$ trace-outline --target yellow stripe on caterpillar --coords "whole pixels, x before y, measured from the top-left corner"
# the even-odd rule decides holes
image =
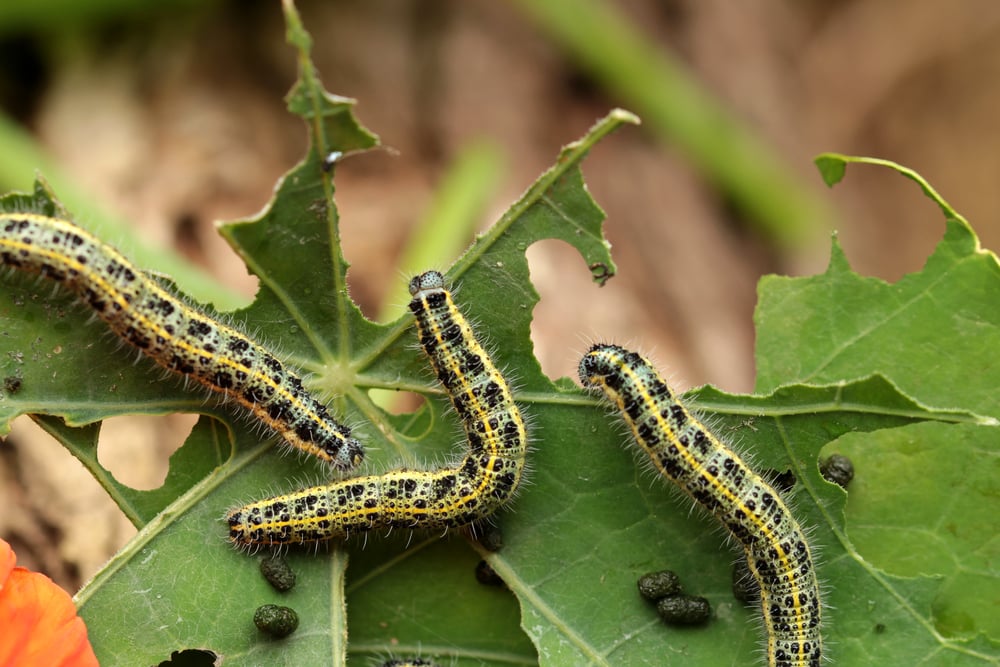
[[[434,471],[399,470],[340,481],[262,500],[232,510],[227,517],[230,541],[239,546],[281,545],[338,539],[376,528],[441,529],[465,525],[485,518],[507,503],[519,486],[526,458],[527,436],[524,420],[513,400],[509,386],[475,336],[469,324],[454,303],[440,273],[431,270],[416,277],[410,282],[411,301],[408,308],[415,314],[419,341],[463,424],[468,443],[467,454],[457,465]]]
[[[820,592],[809,548],[804,533],[777,492],[745,463],[740,456],[718,439],[685,408],[651,364],[642,356],[615,345],[599,344],[592,346],[580,361],[579,374],[584,387],[599,389],[618,408],[636,440],[660,472],[719,519],[744,547],[751,571],[760,585],[763,616],[767,635],[768,664],[772,667],[820,667],[822,653]]]
[[[39,215],[0,213],[0,263],[21,271],[36,273],[59,283],[76,293],[116,335],[167,370],[189,377],[250,411],[261,422],[279,434],[288,445],[317,457],[341,471],[356,467],[363,459],[363,449],[347,427],[337,423],[324,404],[307,391],[298,375],[271,352],[243,334],[190,307],[108,245],[68,221]]]

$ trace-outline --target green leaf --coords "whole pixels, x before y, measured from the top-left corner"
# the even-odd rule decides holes
[[[846,172],[846,161],[833,154],[824,154],[817,157],[814,161],[825,183],[831,187],[842,180]]]
[[[910,611],[913,628],[923,626],[955,660],[964,648],[994,656],[1000,631],[990,601],[1000,599],[1000,576],[992,565],[1000,556],[1000,546],[994,536],[1000,401],[996,396],[993,370],[1000,337],[1000,269],[995,254],[982,249],[970,225],[917,173],[884,160],[825,155],[816,160],[829,183],[840,179],[828,174],[854,162],[890,167],[917,183],[945,214],[945,235],[922,270],[893,283],[854,274],[837,240],[833,241],[829,267],[824,274],[807,278],[766,277],[760,281],[757,313],[757,391],[767,391],[792,381],[822,384],[848,381],[877,372],[889,379],[901,394],[922,405],[965,409],[973,419],[966,422],[930,422],[867,434],[846,434],[825,447],[824,454],[838,452],[851,457],[857,474],[849,489],[843,542],[847,554],[878,576],[885,573],[928,586],[928,601]],[[877,641],[886,641],[892,626],[887,628]]]
[[[665,651],[684,664],[738,664],[752,657],[761,644],[757,609],[744,609],[731,595],[730,566],[734,557],[714,519],[688,510],[692,502],[654,482],[645,461],[638,467],[614,445],[624,439],[589,400],[568,392],[545,407],[540,433],[560,428],[558,438],[544,440],[534,456],[535,477],[505,528],[507,548],[488,560],[521,598],[525,627],[538,645],[542,664],[650,664],[662,660]],[[797,518],[809,529],[820,554],[819,571],[826,586],[825,635],[835,659],[846,664],[911,664],[936,653],[982,661],[964,641],[941,638],[928,628],[937,581],[907,580],[881,573],[861,559],[844,531],[844,491],[822,479],[817,468],[817,452],[827,443],[847,434],[879,433],[929,421],[970,426],[979,420],[971,413],[931,411],[907,398],[882,377],[875,377],[827,387],[788,386],[762,396],[730,396],[709,387],[687,395],[690,402],[709,414],[717,433],[750,454],[760,469],[790,470],[797,480],[794,496]],[[666,568],[679,572],[686,591],[710,599],[716,616],[708,628],[667,628],[658,621],[654,610],[635,593],[636,581],[643,573]],[[892,630],[876,636],[874,628],[882,624]]]
[[[877,372],[891,378],[904,393],[928,405],[965,407],[987,417],[1000,418],[1000,399],[990,378],[994,376],[1000,347],[1000,266],[994,253],[982,249],[971,227],[917,176],[907,169],[904,175],[916,179],[947,215],[945,236],[920,272],[909,274],[894,284],[853,273],[839,244],[834,239],[829,266],[825,274],[804,278],[766,276],[759,284],[760,301],[755,316],[757,327],[757,390],[762,392],[793,380],[820,384],[855,378]]]
[[[869,562],[893,574],[908,577],[934,576],[942,578],[931,607],[936,628],[945,636],[972,636],[981,632],[993,637],[1000,637],[1000,619],[995,612],[996,592],[1000,592],[994,565],[1000,550],[996,528],[996,481],[1000,476],[1000,454],[996,445],[996,429],[966,424],[921,423],[864,437],[847,433],[829,447],[851,458],[863,473],[852,482],[846,513],[851,538],[858,552]],[[913,480],[903,485],[899,480]]]
[[[531,418],[533,472],[511,510],[496,518],[505,545],[494,553],[460,535],[371,535],[325,551],[294,550],[288,555],[300,584],[287,595],[272,591],[257,570],[256,558],[229,548],[221,518],[229,506],[311,482],[322,473],[314,464],[283,455],[251,425],[133,357],[67,296],[30,276],[4,276],[0,300],[4,346],[0,370],[11,382],[0,401],[0,423],[30,412],[84,461],[142,530],[76,597],[98,655],[107,664],[155,664],[181,648],[211,649],[233,664],[362,664],[393,656],[422,655],[448,665],[741,664],[755,658],[762,643],[758,610],[740,606],[730,592],[731,551],[714,518],[690,512],[690,505],[620,450],[623,437],[602,406],[567,380],[549,381],[533,356],[529,324],[537,300],[523,252],[536,240],[558,237],[576,247],[597,283],[615,272],[601,228],[603,215],[586,191],[579,165],[595,142],[634,116],[615,110],[579,141],[566,147],[554,165],[449,270],[460,306],[495,348],[497,363],[517,378],[516,398]],[[707,387],[686,398],[711,417],[717,433],[751,455],[760,468],[793,472],[796,514],[820,550],[819,572],[825,583],[825,639],[839,664],[995,664],[997,641],[985,601],[997,599],[991,498],[995,498],[996,401],[985,390],[991,356],[972,334],[994,335],[996,259],[983,251],[957,215],[926,269],[912,277],[917,296],[853,275],[836,245],[828,274],[795,282],[763,281],[758,312],[760,395],[735,397]],[[289,1],[285,3],[289,40],[299,51],[300,75],[288,107],[306,119],[311,141],[308,156],[283,179],[263,216],[226,225],[222,232],[260,281],[258,297],[247,309],[219,316],[242,323],[308,373],[310,387],[328,397],[368,446],[370,470],[437,464],[457,450],[458,423],[414,344],[410,317],[381,326],[365,319],[347,294],[329,154],[363,150],[376,140],[352,117],[350,100],[326,94],[308,57],[309,39]],[[166,483],[158,490],[140,493],[115,483],[93,456],[99,420],[116,414],[203,413],[203,417],[173,461]],[[678,572],[687,591],[710,599],[715,617],[706,628],[665,628],[634,590],[639,575],[665,567]],[[264,604],[291,606],[302,620],[298,631],[285,640],[266,640],[252,625],[253,610]],[[859,473],[847,492],[821,478],[816,461],[822,449],[849,452]],[[373,388],[416,392],[426,403],[413,414],[388,415],[368,395]],[[481,557],[503,578],[508,590],[478,584],[472,571]],[[40,186],[33,198],[9,204],[57,213],[57,202]],[[966,361],[970,345],[984,354],[961,387],[953,360]],[[948,355],[933,327],[943,327],[963,348]],[[918,563],[911,556],[922,535],[933,546]],[[881,344],[855,352],[872,329],[882,334]],[[881,544],[877,528],[892,528],[900,545]],[[879,456],[903,459],[908,465],[889,469]],[[906,489],[905,501],[889,500],[893,489]],[[920,318],[898,304],[921,304]]]
[[[154,664],[183,648],[207,648],[236,663],[324,664],[396,654],[442,655],[461,664],[534,664],[536,651],[520,628],[516,599],[506,590],[478,585],[473,572],[479,557],[458,534],[443,543],[434,536],[374,535],[328,553],[292,552],[291,559],[301,584],[286,596],[272,592],[258,573],[254,559],[227,546],[222,516],[230,505],[301,485],[304,477],[316,478],[319,467],[275,451],[274,438],[262,439],[254,427],[146,362],[139,363],[66,295],[31,276],[10,275],[0,300],[9,352],[2,360],[4,372],[20,379],[20,387],[0,404],[4,424],[20,413],[34,414],[89,467],[141,531],[76,597],[98,655],[110,664]],[[366,321],[348,295],[332,189],[336,165],[324,161],[334,151],[349,156],[375,142],[351,115],[351,101],[325,93],[305,51],[309,41],[288,3],[289,39],[299,47],[300,78],[289,97],[289,108],[307,120],[311,141],[307,157],[280,182],[272,204],[260,218],[228,224],[221,231],[260,281],[256,300],[242,311],[215,315],[242,325],[281,350],[283,356],[308,373],[311,388],[327,397],[367,444],[371,471],[449,457],[460,429],[414,341],[410,316],[384,326]],[[530,285],[524,250],[537,239],[560,238],[577,247],[597,278],[605,279],[615,271],[600,229],[603,216],[585,189],[578,165],[595,142],[634,116],[616,110],[560,155],[557,164],[542,176],[491,230],[480,236],[448,274],[462,289],[461,307],[498,345],[498,363],[517,368],[525,391],[552,391],[531,354],[529,321],[538,297]],[[166,414],[178,410],[206,415],[174,458],[164,487],[141,493],[118,484],[95,459],[99,419],[121,414]],[[302,620],[297,632],[283,641],[266,641],[252,625],[253,609],[268,602],[294,607]],[[369,399],[370,389],[412,390],[429,398],[414,415],[390,416]],[[44,196],[19,208],[61,214],[56,201],[39,186]]]

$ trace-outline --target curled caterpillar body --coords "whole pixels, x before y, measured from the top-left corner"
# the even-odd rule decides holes
[[[340,470],[349,470],[363,461],[363,449],[347,428],[336,421],[325,406],[306,390],[297,374],[258,343],[185,304],[115,250],[72,223],[38,214],[0,214],[0,263],[18,270],[37,273],[61,284],[77,294],[122,339],[169,371],[187,376],[244,407],[296,449],[317,457]]]
[[[635,439],[661,473],[716,516],[743,545],[751,571],[760,584],[762,612],[767,633],[767,654],[770,667],[820,667],[822,648],[820,629],[821,607],[819,589],[806,536],[778,494],[735,453],[713,435],[679,402],[663,379],[644,357],[614,345],[595,344],[580,361],[579,374],[584,387],[601,389],[622,414]]]
[[[462,422],[468,442],[468,452],[456,466],[428,472],[402,469],[382,474],[349,479],[259,501],[231,511],[227,518],[232,543],[244,546],[295,544],[345,538],[352,534],[377,528],[438,529],[462,526],[489,516],[510,499],[519,486],[525,461],[527,436],[524,421],[514,402],[508,384],[472,332],[471,327],[455,305],[440,273],[428,272],[414,278],[410,285],[412,299],[409,308],[416,318],[420,343]]]

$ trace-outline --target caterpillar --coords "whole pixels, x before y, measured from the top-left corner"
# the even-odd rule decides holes
[[[644,357],[616,345],[596,344],[583,357],[578,368],[581,381],[586,388],[599,389],[617,407],[638,443],[662,475],[673,481],[699,504],[717,517],[744,547],[751,572],[760,585],[762,610],[767,636],[767,654],[769,667],[820,667],[822,648],[820,629],[821,608],[819,588],[806,536],[776,491],[759,476],[740,457],[718,439],[683,406],[660,375]]]
[[[412,299],[408,307],[416,319],[419,342],[462,423],[468,442],[468,452],[457,465],[433,471],[400,470],[348,479],[262,500],[234,509],[228,514],[229,538],[234,545],[246,547],[308,543],[347,538],[352,534],[377,528],[438,529],[461,526],[486,518],[507,502],[519,486],[525,462],[527,437],[524,419],[513,400],[509,386],[475,336],[469,324],[455,304],[440,272],[430,271],[414,277],[408,286]]]
[[[349,470],[363,461],[363,449],[347,427],[337,423],[324,404],[306,390],[299,376],[271,352],[239,332],[190,307],[108,245],[68,221],[29,213],[0,214],[0,264],[54,280],[77,294],[116,335],[167,370],[190,378],[249,410],[262,423],[280,435],[288,445],[317,457],[339,470]]]

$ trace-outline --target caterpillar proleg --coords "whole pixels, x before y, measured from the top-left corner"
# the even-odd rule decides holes
[[[324,404],[307,391],[298,375],[274,354],[241,333],[196,310],[163,288],[157,281],[132,264],[115,249],[68,221],[34,214],[0,213],[0,263],[15,269],[39,274],[58,282],[78,295],[116,335],[169,371],[189,377],[250,411],[257,419],[280,435],[290,446],[317,457],[340,470],[352,469],[363,460],[363,449],[347,427],[337,423]]]
[[[657,371],[644,357],[615,345],[599,344],[592,346],[580,361],[579,374],[584,387],[600,389],[621,413],[636,440],[661,473],[718,518],[744,547],[752,574],[760,583],[763,617],[767,635],[767,654],[770,667],[819,667],[822,653],[820,592],[806,536],[777,492],[749,467],[736,453],[712,434],[680,402]]]
[[[416,318],[419,341],[462,422],[469,449],[458,464],[433,471],[400,470],[349,479],[259,501],[230,511],[227,518],[230,540],[237,546],[281,545],[339,539],[374,528],[441,529],[465,525],[491,515],[510,499],[520,484],[526,457],[526,428],[507,383],[473,333],[468,322],[455,305],[440,273],[432,270],[415,277],[409,285],[412,299],[408,307]]]

